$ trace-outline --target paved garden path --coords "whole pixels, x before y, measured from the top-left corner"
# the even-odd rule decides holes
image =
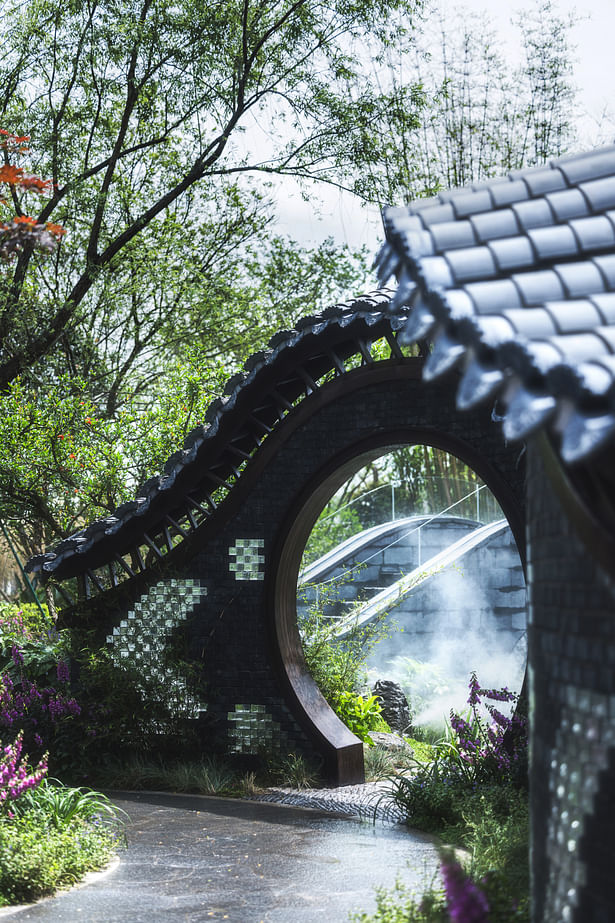
[[[117,868],[86,885],[9,914],[7,920],[24,921],[126,923],[226,920],[236,923],[341,923],[348,920],[350,911],[374,909],[374,886],[392,886],[397,876],[419,892],[433,877],[438,861],[435,847],[429,838],[394,825],[344,818],[320,811],[284,805],[209,797],[143,793],[115,793],[112,800],[131,815],[127,830],[128,845]]]

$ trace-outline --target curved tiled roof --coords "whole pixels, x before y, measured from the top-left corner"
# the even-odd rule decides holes
[[[411,310],[403,335],[406,341],[429,339],[434,346],[424,368],[424,378],[434,379],[458,364],[464,366],[456,397],[461,410],[498,397],[502,402],[506,438],[521,439],[543,426],[558,436],[560,454],[567,464],[587,460],[615,439],[615,145],[583,154],[560,158],[546,166],[514,171],[506,177],[447,192],[402,208],[389,207],[382,213],[387,240],[376,260],[382,284],[396,273],[399,282],[390,310]]]
[[[59,581],[84,574],[86,594],[97,593],[148,568],[150,559],[160,560],[179,542],[190,535],[211,515],[224,495],[231,492],[244,467],[262,443],[293,408],[295,404],[318,389],[320,380],[331,375],[342,375],[355,364],[371,364],[370,343],[385,337],[392,356],[403,357],[395,338],[408,315],[393,316],[387,311],[392,291],[378,291],[347,304],[334,305],[318,315],[301,318],[293,329],[276,333],[269,342],[268,349],[250,356],[242,371],[227,381],[224,397],[213,402],[206,411],[205,422],[187,435],[183,449],[170,456],[162,474],[149,479],[137,492],[136,498],[72,535],[47,552],[30,558],[26,568]]]

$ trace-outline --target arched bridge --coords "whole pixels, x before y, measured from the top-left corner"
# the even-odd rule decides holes
[[[267,350],[248,359],[243,372],[228,381],[225,397],[211,404],[204,425],[188,435],[183,449],[170,457],[162,475],[147,482],[132,501],[29,562],[30,569],[51,580],[63,597],[63,624],[88,628],[118,664],[131,663],[144,676],[170,683],[183,716],[198,721],[203,712],[217,719],[218,738],[230,752],[298,751],[321,755],[326,777],[339,785],[363,778],[362,745],[329,708],[307,671],[296,621],[296,588],[302,552],[312,527],[326,501],[353,472],[390,448],[422,442],[449,451],[470,465],[498,498],[523,556],[523,465],[518,448],[507,446],[489,408],[459,415],[455,408],[455,378],[427,387],[421,382],[422,356],[406,357],[396,338],[407,316],[388,312],[390,293],[382,291],[299,321],[294,329],[274,335]],[[165,644],[181,628],[192,679],[173,673],[163,656]]]

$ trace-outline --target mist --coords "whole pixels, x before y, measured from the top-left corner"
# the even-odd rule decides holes
[[[520,691],[524,678],[527,650],[526,628],[518,614],[514,620],[505,606],[493,606],[493,593],[488,594],[479,580],[455,566],[434,574],[420,589],[426,604],[414,616],[414,624],[406,622],[403,629],[395,631],[389,642],[375,648],[368,661],[370,686],[379,678],[392,680],[400,684],[409,700],[414,725],[443,725],[451,709],[463,712],[468,708],[468,683],[472,672],[476,673],[481,687]],[[511,706],[500,702],[502,711],[510,713]],[[505,588],[497,590],[501,594],[507,593]]]

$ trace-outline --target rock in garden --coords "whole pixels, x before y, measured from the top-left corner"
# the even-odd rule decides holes
[[[409,705],[400,685],[391,680],[378,680],[372,690],[373,694],[379,698],[381,706],[383,718],[393,731],[401,734],[410,732],[411,724]]]
[[[370,731],[369,736],[373,743],[380,748],[389,751],[404,751],[404,755],[408,758],[414,756],[414,751],[400,735],[393,733],[374,731]]]

